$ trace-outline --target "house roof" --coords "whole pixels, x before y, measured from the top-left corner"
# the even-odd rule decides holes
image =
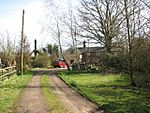
[[[113,52],[117,52],[122,51],[121,48],[112,48],[111,51]],[[97,51],[102,52],[106,52],[108,50],[105,48],[102,49]]]
[[[77,47],[77,52],[80,53],[87,53],[100,52],[106,52],[107,51],[105,47],[88,47],[82,48],[84,47],[79,47],[78,49]],[[71,47],[64,52],[65,53],[69,53],[74,50],[76,49],[72,47]],[[112,52],[116,52],[121,51],[121,48],[112,48],[111,50]]]
[[[69,53],[69,54],[73,53],[74,50],[76,50],[76,48],[71,47],[69,48],[65,51],[62,53],[67,54]],[[80,53],[80,51],[77,47],[77,52]]]
[[[70,52],[76,49],[72,47],[68,48],[66,51],[65,49],[65,53]]]
[[[86,47],[84,48],[77,48],[79,49],[81,53],[88,52],[93,53],[91,52],[95,52],[99,50],[104,49],[104,47]]]

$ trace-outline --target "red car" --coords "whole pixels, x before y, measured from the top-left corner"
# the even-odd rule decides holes
[[[63,68],[67,66],[66,65],[64,61],[62,60],[58,60],[60,61],[55,61],[54,64],[54,68],[59,67],[59,68]]]

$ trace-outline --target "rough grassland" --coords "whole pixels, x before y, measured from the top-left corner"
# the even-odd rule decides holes
[[[133,88],[128,85],[129,84],[129,80],[128,76],[124,75],[111,75],[91,74],[62,74],[59,76],[63,79],[70,85],[76,89],[83,95],[87,97],[89,99],[95,102],[109,113],[150,113],[150,91],[145,89],[137,88]]]
[[[50,82],[47,75],[42,75],[41,82],[42,92],[46,103],[48,108],[51,113],[66,113],[68,112],[64,109],[63,105],[61,105],[56,95],[51,91],[50,86]]]
[[[0,113],[13,113],[15,112],[14,109],[15,111],[14,107],[15,103],[19,98],[22,91],[26,86],[26,85],[31,78],[33,76],[30,74],[26,75],[20,76],[15,75],[11,77],[9,78],[11,79],[6,79],[6,80],[0,83]]]

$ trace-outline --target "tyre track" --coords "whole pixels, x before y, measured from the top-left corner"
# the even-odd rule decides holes
[[[55,75],[51,75],[50,77],[49,75],[49,79],[51,82],[51,89],[58,97],[60,101],[70,113],[104,113],[104,111],[99,109],[95,104],[89,101],[84,98],[74,90],[73,90],[69,87],[59,78]]]
[[[40,85],[41,72],[38,72],[37,74],[37,71],[35,76],[33,76],[32,80],[28,83],[27,87],[23,92],[20,102],[20,105],[18,109],[18,113],[50,113],[47,110],[44,100],[41,90]]]

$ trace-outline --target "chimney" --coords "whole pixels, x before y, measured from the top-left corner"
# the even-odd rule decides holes
[[[35,38],[34,43],[34,49],[36,52],[37,48],[37,40]]]
[[[86,41],[84,39],[83,44],[83,48],[87,47],[86,46]]]

